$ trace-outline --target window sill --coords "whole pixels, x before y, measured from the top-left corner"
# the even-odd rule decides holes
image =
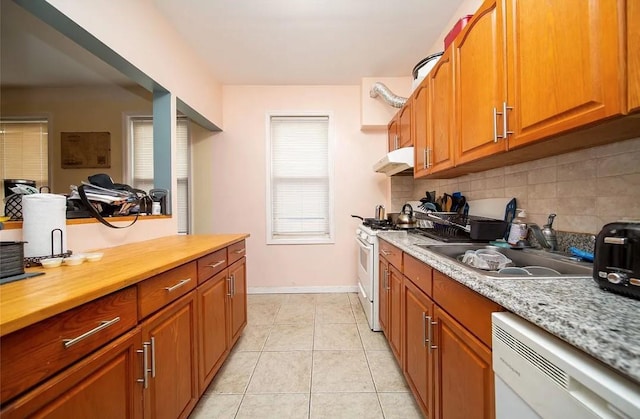
[[[66,219],[66,225],[75,225],[86,224],[99,223],[98,219],[92,218],[77,218],[73,219]],[[3,223],[3,229],[6,230],[22,229],[23,221],[8,221]],[[142,215],[138,217],[138,221],[165,219],[173,218],[171,215]],[[107,217],[106,219],[111,222],[129,221],[133,221],[136,216],[122,216],[120,217]]]

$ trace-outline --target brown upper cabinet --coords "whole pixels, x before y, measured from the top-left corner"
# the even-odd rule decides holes
[[[504,139],[508,135],[508,149],[516,148],[537,140],[624,113],[624,68],[621,64],[625,41],[619,29],[624,27],[624,10],[620,1],[595,1],[573,0],[542,2],[534,0],[507,0],[505,14],[507,33],[507,72],[506,123],[499,132]],[[500,119],[505,120],[504,113]]]
[[[414,171],[414,178],[431,174],[454,167],[454,143],[453,138],[455,137],[454,114],[453,66],[451,49],[449,49],[442,56],[420,85],[414,96],[414,138],[416,150],[416,163]],[[417,164],[422,157],[422,165]]]
[[[388,125],[388,150],[392,151],[400,148],[409,147],[413,145],[411,104],[412,98],[409,98],[406,103],[396,114]]]
[[[627,35],[627,61],[628,83],[628,106],[629,112],[636,112],[640,110],[640,27],[638,23],[640,20],[640,2],[636,1],[627,1],[627,17],[626,21]]]
[[[441,60],[427,76],[429,101],[423,99],[421,91],[416,91],[414,102],[414,141],[417,147],[414,174],[418,177],[436,174],[448,177],[526,161],[637,136],[640,121],[636,118],[624,118],[626,114],[640,110],[640,30],[633,23],[640,19],[640,7],[637,1],[593,1],[571,0],[559,2],[541,2],[534,0],[486,0],[454,41]],[[451,96],[447,85],[450,81],[452,88]]]

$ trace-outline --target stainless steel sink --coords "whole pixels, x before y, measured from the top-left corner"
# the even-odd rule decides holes
[[[426,249],[446,258],[455,263],[473,270],[489,278],[540,279],[557,279],[583,277],[591,277],[593,268],[591,263],[582,262],[566,255],[533,249],[515,249],[477,244],[431,245],[416,244],[416,246]],[[549,271],[543,273],[535,271],[544,271],[544,269],[531,269],[531,274],[521,273],[517,274],[486,270],[470,266],[462,262],[462,256],[468,250],[478,250],[487,248],[500,252],[514,262],[508,266],[527,268],[525,267],[540,267],[552,269],[559,273]]]

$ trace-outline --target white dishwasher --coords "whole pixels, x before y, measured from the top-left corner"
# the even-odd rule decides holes
[[[493,333],[493,369],[495,373],[495,398],[496,418],[501,419],[555,418],[568,419],[591,418],[640,418],[640,385],[608,368],[593,358],[538,327],[511,313],[492,313]]]

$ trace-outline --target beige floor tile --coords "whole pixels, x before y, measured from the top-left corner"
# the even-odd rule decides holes
[[[356,323],[363,324],[368,324],[368,320],[367,319],[364,311],[360,302],[359,301],[355,303],[352,303],[352,311],[354,315],[356,322]]]
[[[316,350],[363,350],[363,348],[356,324],[332,324],[320,323],[315,326],[315,331],[313,349]]]
[[[287,294],[285,300],[284,298],[283,304],[303,304],[316,305],[316,299],[318,294]]]
[[[236,419],[307,419],[309,414],[309,394],[261,394],[259,395],[247,394],[242,401]]]
[[[396,361],[393,354],[389,351],[367,351],[366,354],[377,392],[405,392],[409,391],[401,370]]]
[[[345,305],[339,304],[318,304],[316,307],[316,323],[355,323],[355,319],[350,304]]]
[[[375,332],[371,330],[368,324],[357,323],[358,331],[359,331],[363,346],[366,351],[377,350],[390,351],[390,348],[384,335],[382,332]]]
[[[310,304],[285,304],[281,306],[274,323],[281,324],[297,324],[304,323],[306,324],[313,323],[315,316],[315,306]]]
[[[243,395],[239,394],[213,394],[209,393],[204,395],[190,416],[190,419],[234,419],[238,410],[239,405],[243,398]]]
[[[375,390],[371,376],[364,353],[364,351],[315,351],[313,354],[313,362],[312,393],[325,392],[374,392]]]
[[[248,325],[258,325],[273,324],[277,314],[280,308],[280,304],[252,304],[247,306]]]
[[[260,356],[260,352],[249,352],[233,351],[220,370],[209,387],[207,392],[233,394],[240,394],[244,393],[246,389],[252,374]]]
[[[321,393],[321,394],[311,394],[311,404],[310,419],[316,419],[384,419],[376,393]]]
[[[283,303],[287,296],[283,294],[247,294],[247,302],[250,307],[253,304],[275,304],[279,305]]]
[[[423,418],[422,414],[411,393],[378,393],[378,395],[383,411],[385,419],[421,419]]]
[[[311,375],[312,351],[286,351],[282,352],[262,352],[254,373],[247,389],[247,394],[272,393],[308,393],[310,389]]]
[[[240,351],[261,351],[263,348],[271,330],[272,326],[268,325],[262,325],[248,324],[245,328],[234,349]]]
[[[350,301],[347,293],[322,293],[317,295],[316,304],[333,304],[346,305],[350,305]]]
[[[264,351],[278,351],[301,350],[313,350],[314,326],[311,322],[310,324],[278,324],[274,325],[264,347]]]
[[[359,300],[358,293],[350,293],[346,294],[348,295],[350,302],[353,305],[358,305],[360,304]]]

